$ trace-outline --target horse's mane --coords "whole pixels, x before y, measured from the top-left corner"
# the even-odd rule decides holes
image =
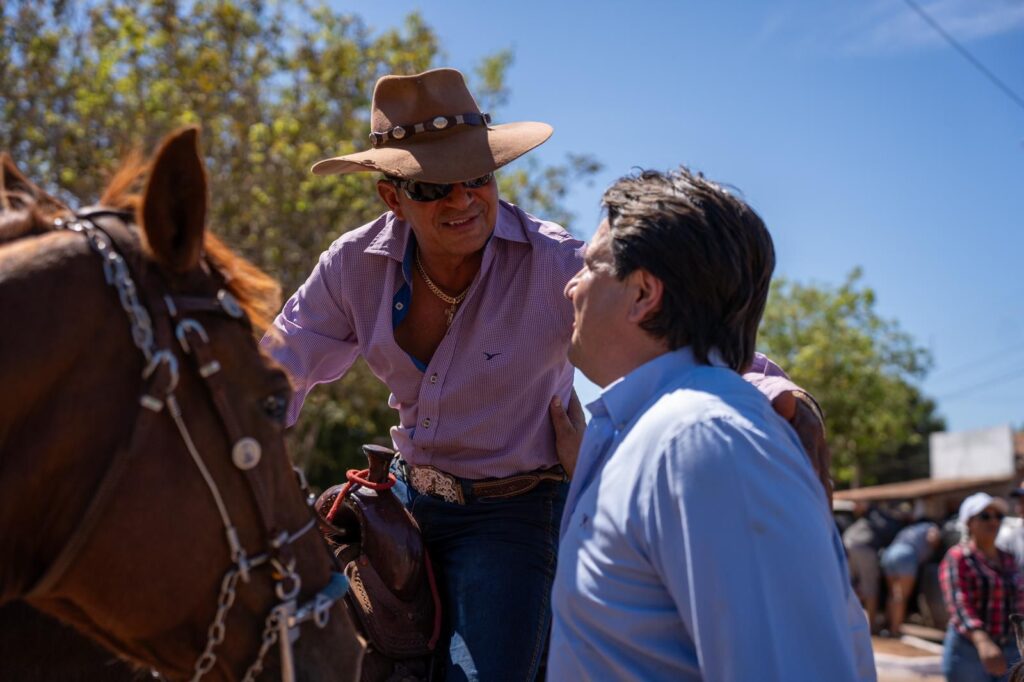
[[[208,229],[204,233],[204,250],[211,264],[219,270],[225,278],[227,287],[242,307],[257,330],[266,329],[279,309],[281,300],[280,286],[274,279],[234,252]],[[54,218],[71,216],[71,211],[57,200],[46,195],[39,199],[21,191],[7,191],[0,187],[0,244],[24,237],[45,233],[54,230]],[[132,152],[117,170],[101,196],[99,204],[109,208],[132,213],[136,225],[142,202],[142,189],[150,168],[149,163],[137,152]]]

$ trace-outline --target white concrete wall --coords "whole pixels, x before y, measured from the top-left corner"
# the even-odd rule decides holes
[[[932,478],[947,478],[997,476],[1012,476],[1015,472],[1013,433],[1009,424],[980,430],[957,432],[939,432],[930,434],[930,469]]]

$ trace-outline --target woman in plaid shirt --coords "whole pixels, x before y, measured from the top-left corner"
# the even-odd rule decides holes
[[[949,625],[944,643],[943,671],[949,682],[988,682],[1005,680],[1007,670],[1020,658],[1009,620],[1010,614],[1024,611],[1024,589],[1013,556],[995,547],[995,539],[1007,509],[1005,501],[983,493],[975,493],[964,500],[959,511],[959,521],[967,527],[968,539],[948,550],[940,566],[940,577],[944,599],[950,615]]]

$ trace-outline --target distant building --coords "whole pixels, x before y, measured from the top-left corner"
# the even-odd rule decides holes
[[[929,447],[930,477],[934,479],[944,479],[968,477],[1014,477],[1018,468],[1015,459],[1015,435],[1009,424],[985,429],[957,432],[937,432],[930,434]]]
[[[944,519],[955,513],[963,499],[972,492],[981,491],[998,496],[1006,496],[1024,476],[1024,432],[1014,432],[1009,425],[963,432],[937,432],[930,435],[930,477],[835,492],[834,499],[842,504],[854,502],[877,503],[913,502],[918,512],[936,520]]]
[[[929,441],[929,459],[930,477],[834,492],[834,505],[837,518],[865,505],[875,505],[897,509],[913,509],[913,516],[923,516],[938,522],[950,519],[957,511],[961,502],[967,495],[980,491],[1005,498],[1024,476],[1024,432],[1015,433],[1008,425],[986,429],[951,433],[943,432],[931,433]],[[940,631],[946,627],[948,616],[942,600],[937,571],[938,552],[933,561],[925,564],[920,572],[915,606],[920,623]],[[944,547],[959,541],[960,532],[954,524],[948,522],[944,534]]]

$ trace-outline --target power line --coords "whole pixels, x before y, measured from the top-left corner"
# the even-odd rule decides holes
[[[903,0],[909,6],[966,59],[1021,108],[1024,109],[1024,99],[1005,83],[972,54],[951,35],[930,15],[914,0]]]
[[[1019,340],[1008,346],[961,364],[947,368],[940,368],[928,377],[929,381],[934,382],[940,377],[943,379],[953,378],[967,370],[972,369],[989,364],[994,360],[999,360],[1006,361],[1008,353],[1013,360],[1014,351],[1024,352],[1024,341]]]
[[[1020,367],[1009,372],[1004,372],[999,375],[975,384],[963,387],[957,390],[937,397],[936,400],[940,400],[948,402],[954,400],[966,397],[972,392],[982,388],[986,388],[1018,379],[1020,377],[1024,377],[1024,367]]]

